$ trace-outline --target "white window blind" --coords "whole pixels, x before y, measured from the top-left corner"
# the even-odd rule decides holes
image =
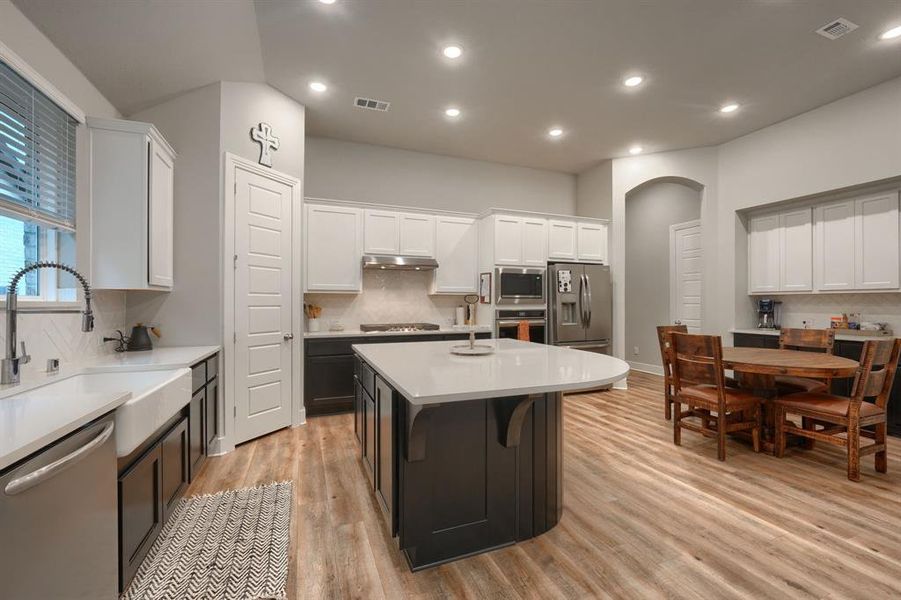
[[[0,212],[60,230],[75,231],[75,139],[77,122],[73,118],[4,63],[0,61]]]

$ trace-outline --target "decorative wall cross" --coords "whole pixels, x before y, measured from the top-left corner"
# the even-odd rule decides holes
[[[279,139],[272,134],[272,127],[267,123],[261,122],[256,129],[252,128],[250,134],[252,140],[260,144],[260,154],[259,163],[268,167],[272,167],[272,156],[271,151],[278,149],[280,144]]]

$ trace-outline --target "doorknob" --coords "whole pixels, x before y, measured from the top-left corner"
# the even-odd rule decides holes
[[[285,333],[283,337],[285,341],[290,341],[294,339],[294,337],[293,333]]]

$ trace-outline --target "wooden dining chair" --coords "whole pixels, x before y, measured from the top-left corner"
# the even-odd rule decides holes
[[[669,362],[669,355],[667,351],[667,333],[672,332],[687,333],[687,326],[683,324],[677,324],[675,325],[665,325],[656,327],[661,355],[664,381],[664,415],[666,420],[671,420],[672,402],[672,385],[671,366]]]
[[[810,329],[784,328],[780,330],[779,349],[818,352],[833,355],[835,329]],[[825,393],[829,391],[831,380],[822,380],[809,378],[789,376],[775,376],[775,385],[778,395],[782,396],[794,393],[805,392]]]
[[[776,456],[781,458],[784,454],[787,435],[794,435],[846,448],[848,478],[853,481],[860,481],[860,455],[875,454],[875,470],[881,473],[887,472],[887,449],[886,440],[887,430],[886,411],[901,351],[901,339],[867,341],[864,345],[860,365],[855,376],[850,398],[825,393],[807,392],[798,393],[779,398],[775,402],[776,436]],[[786,418],[788,414],[799,415],[807,419],[813,426],[800,428]],[[860,447],[860,437],[872,438],[875,443]],[[860,428],[874,424],[876,430],[872,431]],[[875,402],[868,402],[866,398],[874,398]]]
[[[722,342],[719,336],[701,335],[673,332],[667,332],[667,349],[672,370],[673,400],[673,428],[674,444],[681,445],[681,430],[686,429],[717,439],[717,454],[719,460],[724,461],[726,457],[725,445],[727,433],[751,430],[754,452],[760,452],[761,413],[761,399],[746,390],[727,387],[722,358]],[[709,427],[714,411],[716,429]],[[686,421],[686,417],[698,417],[698,423]],[[690,406],[686,412],[681,411],[682,403]]]

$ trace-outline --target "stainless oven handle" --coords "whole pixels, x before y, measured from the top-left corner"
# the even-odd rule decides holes
[[[521,321],[517,320],[500,320],[496,322],[498,327],[517,327]],[[546,319],[522,319],[528,322],[529,326],[541,326],[546,324]]]
[[[105,425],[102,431],[91,441],[65,456],[28,474],[10,481],[4,489],[5,494],[9,496],[18,494],[38,485],[51,478],[60,472],[72,466],[107,441],[113,432],[115,423],[111,421]]]

